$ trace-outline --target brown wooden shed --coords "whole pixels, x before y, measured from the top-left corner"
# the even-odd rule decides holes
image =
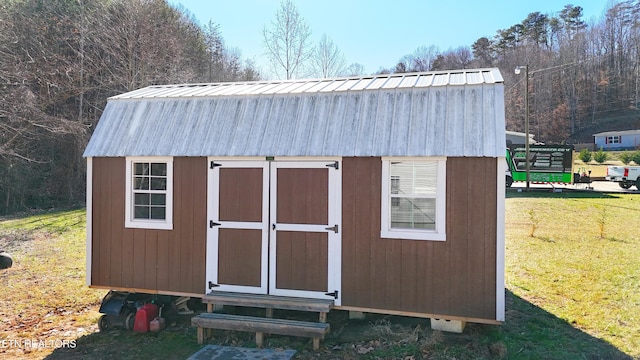
[[[201,298],[212,290],[309,298],[333,299],[338,309],[490,323],[504,322],[504,209],[505,137],[503,80],[497,68],[332,79],[151,86],[110,98],[84,154],[87,159],[87,282],[90,287]]]

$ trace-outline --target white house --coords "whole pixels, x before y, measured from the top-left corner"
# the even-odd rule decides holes
[[[640,148],[640,129],[635,130],[617,131],[612,131],[593,134],[595,139],[594,141],[597,149],[610,150],[636,149]]]

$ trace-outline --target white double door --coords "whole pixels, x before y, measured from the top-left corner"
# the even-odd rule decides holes
[[[326,299],[335,299],[336,305],[340,305],[341,253],[341,163],[339,159],[311,161],[233,161],[210,158],[208,181],[207,292],[213,290]]]

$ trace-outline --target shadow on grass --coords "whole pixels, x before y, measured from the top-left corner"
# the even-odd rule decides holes
[[[547,236],[530,236],[530,238],[541,240],[541,241],[551,243],[555,243],[557,242],[553,239]]]
[[[595,359],[619,360],[632,358],[609,343],[575,328],[565,321],[508,291],[506,295],[506,322],[502,325],[468,324],[462,334],[446,333],[430,330],[429,319],[373,314],[367,314],[366,320],[348,320],[348,312],[334,310],[327,316],[332,330],[322,343],[320,352],[313,352],[309,339],[271,335],[266,338],[265,348],[297,349],[296,359],[318,359],[322,358],[341,359],[463,359]],[[195,329],[189,326],[189,317],[185,317],[178,325],[158,333],[139,334],[125,330],[89,334],[77,339],[75,349],[58,349],[46,358],[50,360],[63,359],[185,359],[202,347],[196,343]],[[210,343],[229,346],[255,347],[253,334],[216,330]],[[318,314],[305,314],[288,311],[275,312],[277,318],[305,317],[308,322]],[[251,312],[245,308],[230,308],[235,313]]]
[[[521,188],[508,188],[504,197],[509,198],[562,198],[599,199],[606,199],[619,198],[622,194],[598,192],[588,190],[584,190],[562,189],[562,192],[553,192],[553,189],[543,188],[545,189],[531,189],[528,193]]]
[[[45,230],[51,233],[55,233],[60,234],[65,232],[72,228],[80,226],[84,226],[86,219],[84,208],[78,207],[59,209],[44,211],[39,210],[27,213],[16,214],[9,217],[0,218],[0,221],[16,221],[14,227],[30,231],[36,231]]]
[[[72,360],[91,359],[169,359],[184,360],[203,346],[197,344],[195,328],[185,325],[170,327],[158,333],[136,333],[131,330],[116,329],[105,332],[95,332],[76,339],[75,348],[60,348],[53,351],[46,359]]]
[[[616,243],[621,243],[626,244],[630,243],[630,241],[622,239],[619,239],[615,237],[605,237],[604,240],[605,240]]]
[[[506,295],[506,322],[501,326],[489,331],[506,344],[508,351],[507,358],[512,359],[618,359],[633,359],[630,355],[624,353],[606,341],[592,336],[574,327],[566,321],[527,301],[507,290]]]

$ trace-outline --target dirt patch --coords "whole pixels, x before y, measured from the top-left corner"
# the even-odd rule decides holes
[[[333,310],[327,318],[332,330],[322,342],[319,352],[313,351],[310,339],[266,334],[264,347],[274,349],[292,349],[298,351],[294,359],[443,359],[466,358],[456,356],[458,346],[464,346],[480,358],[487,357],[494,353],[489,344],[477,343],[474,335],[489,330],[492,326],[470,325],[464,334],[450,334],[430,330],[429,320],[405,317],[370,314],[363,320],[349,320],[348,312]],[[118,329],[102,333],[97,332],[85,335],[77,339],[75,349],[68,348],[55,350],[47,359],[82,359],[88,356],[104,359],[141,358],[185,359],[203,347],[196,343],[196,329],[190,326],[190,315],[170,315],[168,328],[159,333],[138,334],[128,330]],[[207,342],[211,344],[252,348],[256,346],[254,333],[214,330],[213,335]],[[317,319],[317,314],[303,314],[296,312],[276,311],[274,316],[280,318],[294,318],[305,320]],[[255,315],[264,309],[252,309],[230,308],[230,313]],[[501,344],[494,344],[494,348],[499,348]]]

